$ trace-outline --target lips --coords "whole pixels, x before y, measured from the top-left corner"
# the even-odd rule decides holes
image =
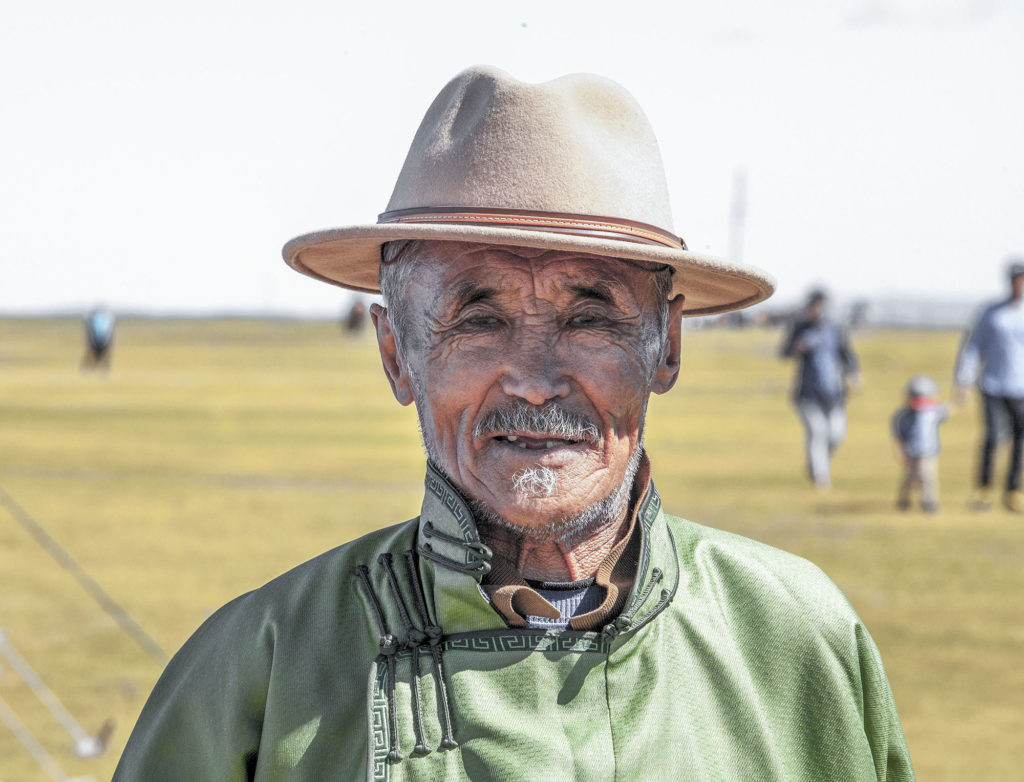
[[[554,448],[577,445],[581,441],[577,440],[532,435],[512,434],[494,436],[494,440],[525,450],[549,450]]]

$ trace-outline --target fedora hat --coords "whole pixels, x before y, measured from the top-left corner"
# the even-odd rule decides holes
[[[323,230],[294,238],[282,248],[288,265],[311,277],[357,291],[377,292],[381,247],[385,242],[408,239],[477,242],[571,251],[665,265],[673,268],[673,295],[685,294],[684,314],[701,315],[743,308],[769,297],[775,287],[771,277],[758,270],[694,252],[673,231],[666,181],[658,145],[648,121],[635,99],[616,82],[590,74],[573,74],[540,84],[526,84],[493,67],[471,67],[452,79],[431,104],[415,136],[390,202],[376,223]]]

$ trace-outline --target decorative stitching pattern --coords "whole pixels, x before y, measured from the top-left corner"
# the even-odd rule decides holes
[[[386,689],[386,666],[377,664],[376,669],[375,684],[373,694],[372,707],[373,761],[373,780],[383,782],[387,782],[390,776],[388,724]]]
[[[556,634],[520,632],[516,633],[474,636],[470,637],[452,637],[445,640],[445,650],[459,650],[489,652],[549,651],[558,652],[592,652],[606,654],[610,651],[610,644],[598,634]]]
[[[644,520],[647,528],[651,529],[659,511],[662,505],[660,495],[652,484],[650,498],[648,505],[644,512],[645,516]]]
[[[642,545],[636,574],[642,578],[646,574],[650,559],[651,550],[650,539],[653,524],[662,505],[659,495],[652,481],[650,489],[645,498],[643,506],[639,509],[640,519],[643,526]],[[637,583],[637,595],[644,583]]]
[[[607,654],[610,650],[610,644],[597,632],[554,632],[539,630],[534,632],[526,631],[503,633],[492,632],[457,634],[445,638],[441,643],[444,651],[457,650],[487,652],[499,652],[544,651],[577,653],[588,652]],[[387,706],[385,695],[386,668],[379,666],[374,694],[375,722],[378,697],[385,715]],[[403,659],[410,656],[411,650],[407,648],[397,651],[394,655],[396,659]],[[384,754],[385,760],[387,755],[387,725],[385,724],[381,739],[385,741]],[[375,733],[375,748],[378,739]]]
[[[426,485],[429,490],[442,501],[444,505],[452,514],[458,523],[461,531],[467,542],[476,542],[476,535],[472,520],[465,512],[461,501],[450,492],[443,482],[428,473],[426,477]]]

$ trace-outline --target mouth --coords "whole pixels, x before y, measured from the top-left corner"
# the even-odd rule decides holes
[[[493,435],[492,440],[508,447],[529,451],[546,451],[585,444],[585,441],[532,433],[528,434],[522,433]]]

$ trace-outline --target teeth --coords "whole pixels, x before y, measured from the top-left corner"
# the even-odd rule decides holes
[[[575,445],[580,441],[572,440],[550,439],[544,440],[539,449],[548,450],[565,445]],[[529,447],[526,442],[522,442],[519,435],[503,435],[498,438],[525,450]],[[538,445],[534,445],[533,448],[538,449]]]

